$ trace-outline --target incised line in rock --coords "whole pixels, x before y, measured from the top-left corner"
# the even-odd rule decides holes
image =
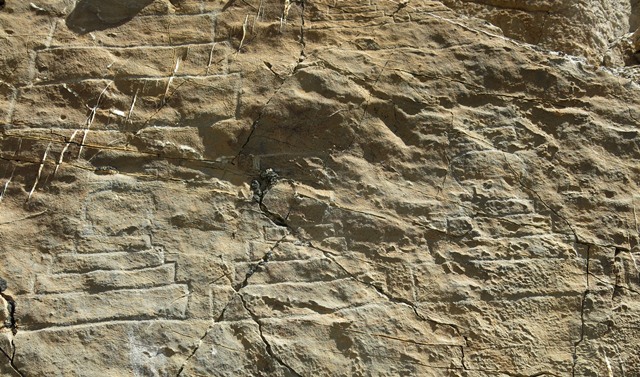
[[[289,0],[284,0],[284,3],[282,15],[280,18],[280,32],[282,33],[287,21],[288,13],[291,7],[291,1]]]
[[[66,143],[65,144],[60,154],[60,156],[56,164],[53,174],[55,176],[59,168],[63,161],[65,153],[71,144],[71,143],[80,130],[77,129],[73,131],[73,132]]]
[[[401,338],[385,334],[369,333],[365,331],[355,330],[346,328],[342,331],[372,336],[389,339],[412,344],[423,346],[440,346],[459,347],[461,344],[437,343],[421,342],[410,339]]]
[[[109,81],[106,87],[102,91],[99,95],[95,105],[91,108],[86,120],[82,139],[80,147],[77,158],[78,160],[81,158],[83,146],[84,145],[91,126],[96,116],[97,111],[99,107],[101,99],[108,89],[113,82],[114,81]]]
[[[131,117],[133,113],[135,104],[137,99],[138,94],[140,89],[138,87],[132,99],[129,110],[126,116],[125,120],[125,124],[130,122]]]
[[[29,193],[26,201],[29,201],[33,194],[40,179],[44,165],[45,165],[46,159],[51,147],[52,143],[50,142],[47,146],[45,150],[42,158],[40,164],[34,183]]]
[[[172,157],[165,156],[154,153],[146,153],[140,152],[140,154],[145,154],[168,160],[184,161],[191,162],[201,162],[205,164],[193,165],[193,166],[215,170],[240,176],[245,178],[245,175],[240,173],[230,172],[223,167],[208,165],[211,164],[219,165],[220,163],[216,161],[204,159],[196,159]],[[144,178],[156,181],[164,181],[179,182],[186,183],[185,179],[162,176],[150,174],[136,173],[131,173],[120,171],[116,174],[139,178]],[[0,160],[11,162],[20,162],[34,164],[38,164],[41,162],[18,158],[16,159],[10,158],[6,158],[0,155]],[[101,168],[89,167],[71,163],[66,165],[78,169],[93,172]],[[212,191],[233,196],[237,194],[226,191],[213,189]],[[95,147],[88,144],[84,147]],[[187,190],[180,190],[184,192],[191,192]],[[44,165],[54,164],[48,162]],[[115,150],[119,148],[111,148]]]
[[[249,16],[250,15],[246,15],[245,19],[242,25],[242,35],[236,54],[239,53],[242,48],[246,37],[247,32],[247,28]]]
[[[17,219],[12,220],[0,223],[0,225],[4,225],[11,224],[22,221],[40,216],[48,212],[48,210],[45,210],[43,211],[31,214],[21,217]]]

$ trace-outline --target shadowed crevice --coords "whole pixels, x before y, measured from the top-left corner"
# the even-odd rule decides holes
[[[103,30],[119,26],[129,21],[139,13],[144,8],[153,2],[153,0],[80,0],[76,6],[66,19],[66,24],[69,29],[78,34],[84,34],[98,30]]]

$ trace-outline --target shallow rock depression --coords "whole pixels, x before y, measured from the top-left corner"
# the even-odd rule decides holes
[[[134,0],[8,0],[0,2],[0,370],[2,376],[640,376],[640,127],[640,93],[637,53],[638,1],[516,1]]]

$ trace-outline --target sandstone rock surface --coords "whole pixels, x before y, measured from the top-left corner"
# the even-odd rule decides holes
[[[5,2],[0,18],[0,375],[18,376],[640,376],[640,230],[638,222],[640,171],[640,90],[631,60],[613,56],[614,69],[599,66],[608,42],[638,26],[637,4],[605,1],[553,2],[474,1],[242,1],[148,0],[138,1],[50,0]],[[594,65],[568,54],[582,49]],[[539,14],[553,21],[554,27],[540,26]],[[584,33],[564,33],[565,28],[583,27]]]
[[[482,17],[498,27],[506,35],[521,41],[574,55],[586,57],[595,64],[602,64],[609,67],[616,67],[622,65],[637,65],[640,61],[636,54],[639,50],[634,33],[640,30],[640,2],[636,0],[592,0],[562,1],[534,0],[526,1],[504,0],[446,0],[442,2],[468,15]]]

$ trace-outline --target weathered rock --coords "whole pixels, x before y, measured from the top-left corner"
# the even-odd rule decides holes
[[[31,3],[9,1],[0,12],[0,274],[9,287],[0,284],[0,374],[20,376],[156,376],[243,375],[296,376],[410,375],[441,376],[546,375],[639,375],[640,230],[638,220],[640,86],[633,57],[638,4],[618,2],[408,1],[97,1],[44,0]]]
[[[633,55],[637,50],[632,51],[626,46],[635,39],[628,37],[640,27],[640,4],[637,0],[627,1],[605,0],[551,1],[477,0],[443,0],[444,3],[466,14],[481,17],[496,25],[506,36],[532,44],[574,55],[585,57],[596,63],[603,63],[608,66],[631,65],[640,64]]]

